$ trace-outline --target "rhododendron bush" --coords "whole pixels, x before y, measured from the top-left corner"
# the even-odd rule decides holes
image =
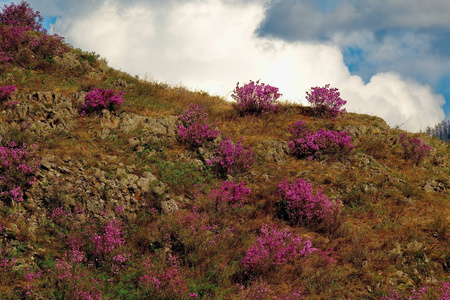
[[[48,35],[45,29],[43,29],[41,24],[43,19],[39,12],[34,12],[28,3],[23,1],[18,6],[13,3],[9,5],[5,5],[0,15],[0,62],[7,63],[15,63],[22,67],[31,68],[35,68],[45,60],[51,60],[54,56],[58,56],[70,50],[63,42],[63,39],[57,35]]]
[[[212,160],[207,160],[207,164],[214,167],[221,174],[225,175],[238,173],[246,171],[254,162],[254,154],[250,148],[247,149],[246,150],[242,144],[242,139],[234,143],[228,136],[225,140],[221,141],[215,150],[215,156]]]
[[[237,101],[236,108],[241,114],[245,114],[260,113],[274,111],[276,108],[277,103],[277,99],[282,95],[278,93],[278,88],[268,85],[262,83],[250,81],[248,84],[244,84],[241,88],[238,83],[231,97]]]
[[[432,149],[432,147],[423,143],[420,139],[417,138],[409,139],[406,134],[400,134],[399,142],[403,149],[404,153],[404,159],[412,161],[415,165],[419,165],[422,160],[427,157]]]
[[[326,157],[335,158],[339,158],[344,157],[350,153],[354,147],[351,141],[351,137],[348,132],[327,131],[323,129],[313,132],[309,130],[303,121],[297,121],[290,130],[292,135],[292,140],[288,141],[288,145],[293,155],[299,158],[316,159],[322,159]]]
[[[323,87],[312,87],[310,91],[307,92],[306,100],[312,105],[314,114],[319,117],[324,117],[333,118],[346,113],[346,109],[341,108],[348,102],[340,98],[340,93],[337,88],[330,88],[329,83]]]
[[[16,86],[12,85],[10,86],[6,86],[0,87],[0,102],[2,102],[10,98],[12,95],[16,90],[17,89]]]
[[[123,104],[123,97],[122,97],[125,93],[122,91],[106,90],[102,88],[96,88],[85,96],[85,103],[83,103],[81,108],[82,114],[94,113],[95,112],[100,112],[105,109],[111,110],[111,111],[116,109]]]
[[[219,189],[214,189],[209,195],[209,200],[212,205],[216,211],[224,210],[230,207],[238,207],[242,206],[247,199],[247,197],[250,193],[250,189],[244,186],[243,182],[237,183],[231,181],[223,181]]]
[[[40,161],[35,154],[37,147],[36,145],[27,146],[25,143],[19,147],[15,142],[11,142],[8,146],[0,146],[0,198],[9,203],[12,200],[20,202],[24,200],[24,191],[32,185],[36,179],[35,175],[40,166]]]
[[[314,192],[311,182],[300,179],[291,182],[286,179],[279,183],[278,187],[285,205],[286,211],[291,222],[295,225],[301,225],[306,226],[314,230],[325,230],[332,229],[337,223],[341,205],[341,201],[330,201],[320,188]]]
[[[208,115],[200,105],[191,104],[188,110],[183,114],[179,116],[179,119],[182,124],[178,126],[178,136],[180,141],[189,145],[193,147],[198,147],[202,146],[205,142],[214,140],[218,136],[220,132],[217,130],[212,130],[207,122]]]
[[[270,226],[266,224],[261,229],[261,233],[246,253],[245,257],[241,260],[241,264],[244,268],[244,269],[253,274],[269,274],[268,272],[273,268],[277,266],[282,265],[297,258],[302,258],[307,257],[317,249],[313,248],[310,238],[306,239],[301,238],[298,234],[294,234],[287,228],[279,229],[275,226]]]

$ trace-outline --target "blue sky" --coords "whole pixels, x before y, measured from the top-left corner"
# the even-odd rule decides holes
[[[166,82],[229,97],[237,82],[257,80],[279,87],[285,100],[304,103],[305,92],[312,86],[322,86],[328,83],[339,88],[349,111],[381,116],[391,125],[414,131],[422,130],[450,117],[450,0],[286,0],[29,0],[30,5],[45,17],[45,26],[53,29],[75,47],[96,52],[107,59],[111,66],[146,79]],[[12,2],[0,0],[0,4]]]

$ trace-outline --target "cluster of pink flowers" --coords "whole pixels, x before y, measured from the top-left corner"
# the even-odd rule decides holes
[[[277,99],[282,95],[278,93],[278,88],[268,85],[262,83],[250,81],[250,83],[244,84],[241,88],[238,83],[231,97],[237,101],[236,107],[239,112],[243,114],[256,114],[266,112],[275,111],[277,103]]]
[[[385,300],[420,300],[431,299],[446,300],[450,300],[450,282],[441,282],[442,285],[439,290],[437,298],[433,297],[432,299],[428,294],[432,287],[428,286],[425,286],[418,289],[414,289],[409,293],[410,295],[408,296],[400,294],[398,291],[392,290],[389,296],[384,296],[380,299]],[[434,288],[436,291],[436,286]]]
[[[144,263],[143,268],[145,270],[143,276],[139,277],[140,285],[146,290],[149,295],[156,294],[165,298],[163,299],[178,299],[182,295],[187,295],[188,289],[185,281],[179,269],[177,258],[169,254],[167,265],[163,270],[155,268],[154,264],[148,260]],[[197,297],[192,294],[191,297]]]
[[[95,233],[91,238],[92,243],[94,247],[94,254],[99,255],[99,254],[106,255],[111,253],[115,249],[119,248],[124,245],[125,241],[121,227],[121,222],[112,218],[104,228],[104,232],[100,235]]]
[[[206,161],[207,165],[215,167],[219,173],[225,175],[229,174],[233,174],[243,172],[249,168],[253,164],[254,160],[254,152],[249,148],[246,150],[242,144],[242,138],[238,141],[235,144],[230,138],[226,137],[225,140],[221,141],[215,150],[215,158]]]
[[[303,121],[297,121],[290,130],[292,134],[292,140],[288,142],[288,146],[293,154],[298,158],[317,159],[323,158],[323,156],[328,155],[334,157],[343,157],[352,151],[354,147],[351,142],[351,137],[348,132],[327,131],[322,128],[315,132],[311,132]]]
[[[36,67],[41,61],[50,59],[55,56],[57,56],[69,51],[69,47],[63,44],[63,39],[57,35],[48,35],[45,29],[43,29],[41,24],[43,19],[39,12],[34,11],[27,2],[23,1],[18,5],[13,4],[5,5],[0,14],[0,62],[9,63],[16,63],[21,66],[31,68]]]
[[[178,126],[178,134],[180,141],[189,145],[193,147],[198,147],[202,146],[205,142],[214,140],[218,136],[220,132],[217,130],[212,130],[207,122],[208,115],[200,105],[191,104],[188,110],[183,114],[179,116],[179,120],[180,120],[182,124]]]
[[[215,208],[218,211],[225,209],[228,207],[242,206],[242,205],[247,199],[247,197],[250,193],[250,189],[244,186],[244,182],[237,183],[230,181],[223,181],[219,189],[215,189],[209,194],[209,198],[210,202]]]
[[[292,223],[299,225],[303,225],[315,230],[327,229],[336,224],[340,211],[341,201],[330,201],[323,193],[321,189],[319,189],[314,192],[311,182],[300,179],[290,182],[286,179],[279,183],[278,188],[286,207],[287,213]]]
[[[433,150],[431,146],[427,145],[417,138],[409,139],[406,134],[400,134],[399,142],[403,149],[404,153],[404,158],[413,162],[414,164],[419,165],[422,160],[429,155],[430,151]]]
[[[23,201],[24,190],[32,185],[36,179],[35,175],[40,166],[40,162],[36,157],[35,153],[37,146],[33,144],[30,148],[24,143],[20,148],[15,142],[11,142],[8,147],[0,147],[0,197],[7,201],[12,200],[20,202]]]
[[[16,86],[12,85],[10,86],[6,86],[0,87],[0,102],[2,102],[10,98],[12,95],[16,90],[17,89]]]
[[[340,98],[340,93],[337,88],[330,88],[329,83],[323,87],[312,87],[310,91],[307,92],[306,100],[312,105],[315,115],[321,117],[329,117],[334,118],[341,114],[347,113],[345,109],[340,108],[348,102]]]
[[[239,299],[252,300],[268,300],[266,299],[275,300],[298,300],[306,298],[300,290],[294,290],[287,293],[283,293],[281,294],[272,290],[267,282],[263,281],[261,277],[259,278],[253,281],[251,285],[245,287],[241,285],[238,286],[239,291],[238,295]]]
[[[292,234],[288,228],[280,230],[275,226],[270,226],[266,224],[261,229],[261,234],[248,250],[245,256],[241,261],[241,265],[248,271],[253,272],[253,274],[267,274],[268,270],[273,267],[284,264],[293,259],[307,257],[317,249],[312,247],[311,239],[302,239],[298,234]]]
[[[105,109],[114,110],[118,107],[123,104],[123,97],[122,97],[125,93],[122,91],[106,90],[102,88],[96,88],[85,96],[85,103],[83,103],[81,108],[82,114],[86,114],[95,112],[99,112]]]

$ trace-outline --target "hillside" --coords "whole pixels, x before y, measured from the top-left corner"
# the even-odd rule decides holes
[[[449,299],[450,154],[449,144],[423,133],[414,134],[390,127],[381,119],[373,116],[348,113],[336,118],[316,117],[312,108],[289,103],[280,103],[275,111],[261,114],[240,114],[235,104],[204,93],[140,79],[111,68],[98,55],[65,46],[64,50],[38,61],[36,51],[31,62],[16,56],[0,66],[0,87],[16,86],[16,91],[1,97],[0,136],[0,299]],[[288,142],[293,140],[292,129],[299,120],[311,132],[347,132],[354,147],[333,149],[308,158],[296,153]],[[180,126],[189,127],[182,120],[196,107],[202,111],[203,125],[208,124],[210,136],[198,142],[180,135]],[[123,105],[89,111],[82,105],[97,88],[123,92]],[[224,145],[231,149],[243,145],[242,154],[229,165],[221,164],[219,150]],[[415,138],[433,148],[421,156],[404,145],[414,145]],[[37,30],[36,36],[47,36]]]

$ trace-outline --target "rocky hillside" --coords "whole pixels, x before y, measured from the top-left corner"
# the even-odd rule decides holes
[[[273,111],[261,113],[242,113],[237,105],[207,94],[140,79],[110,68],[99,56],[76,49],[68,49],[44,61],[25,66],[12,61],[0,67],[1,108],[0,127],[0,298],[5,299],[449,299],[450,145],[426,134],[411,134],[389,126],[377,117],[347,113],[334,117],[318,117],[313,108],[280,102]],[[123,99],[123,104],[88,110],[86,104],[100,89],[112,91],[116,100]]]

